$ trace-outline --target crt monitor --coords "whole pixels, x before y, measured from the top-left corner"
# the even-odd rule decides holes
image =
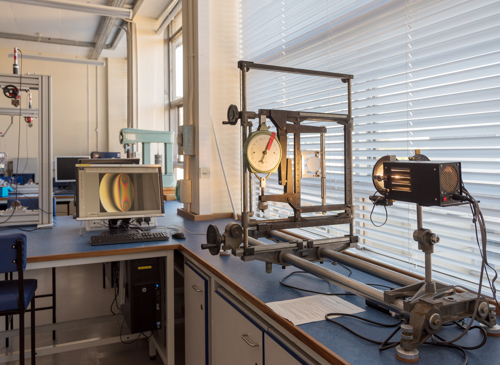
[[[76,195],[78,203],[76,216],[77,220],[116,219],[142,218],[147,217],[164,216],[164,210],[161,165],[107,165],[103,164],[91,165],[82,164],[77,166],[77,176]]]
[[[78,164],[80,159],[88,159],[90,156],[55,156],[55,182],[76,182],[75,165]]]

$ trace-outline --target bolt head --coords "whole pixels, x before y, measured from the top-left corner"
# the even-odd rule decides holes
[[[482,318],[486,317],[488,315],[489,311],[489,304],[486,302],[481,302],[478,308],[478,315]]]
[[[413,326],[408,324],[402,324],[401,327],[401,331],[408,334],[412,334],[413,332]]]
[[[432,330],[436,330],[440,328],[441,326],[441,316],[437,313],[433,313],[429,319],[429,326]]]

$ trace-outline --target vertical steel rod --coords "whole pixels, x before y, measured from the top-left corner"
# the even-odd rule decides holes
[[[52,323],[55,324],[56,322],[56,273],[56,267],[52,268]],[[57,339],[56,338],[56,332],[54,329],[53,334],[53,340]]]
[[[420,205],[416,204],[417,222],[417,229],[421,229],[423,226],[422,209],[422,207]]]
[[[301,202],[301,194],[300,196],[301,188],[301,181],[302,165],[302,161],[300,141],[300,133],[294,133],[294,160],[295,166],[293,170],[295,182],[295,188],[294,193],[298,194],[296,203],[300,208]],[[301,216],[301,211],[294,211],[296,220],[300,220]]]
[[[425,252],[425,283],[427,284],[431,284],[432,282],[432,253],[430,252]],[[423,226],[422,208],[423,207],[418,204],[416,204],[417,222],[417,229],[419,230],[424,227]],[[426,288],[430,288],[430,285],[426,285]]]
[[[326,168],[325,137],[326,133],[321,133],[320,136],[320,140],[321,162],[321,191],[322,205],[325,206],[326,204]],[[326,213],[326,210],[325,212],[322,213]]]
[[[425,255],[425,283],[427,284],[431,284],[432,282],[432,262],[431,257],[432,257],[430,252],[426,252]]]
[[[242,159],[243,177],[243,212],[242,216],[243,236],[243,240],[244,248],[247,249],[248,247],[248,206],[248,171],[244,159]],[[242,94],[242,116],[241,120],[242,126],[242,147],[244,146],[246,141],[247,135],[247,130],[246,123],[247,125],[246,106],[246,74],[247,70],[246,67],[242,67],[241,71],[242,89],[241,96]]]
[[[31,301],[31,311],[30,316],[31,322],[31,326],[30,330],[31,334],[31,359],[32,359],[31,363],[35,365],[36,347],[36,328],[35,321],[36,305],[35,300],[36,296],[34,294]]]
[[[353,162],[352,145],[353,117],[352,119],[352,80],[348,78],[347,82],[348,104],[348,123],[344,129],[345,139],[346,142],[344,148],[347,149],[345,155],[345,179],[346,191],[345,204],[352,207],[352,218],[354,218],[353,191],[353,170],[352,166]],[[354,219],[352,219],[350,223],[350,235],[353,236],[354,234]]]
[[[8,331],[9,329],[9,317],[7,314],[5,317],[5,331]],[[5,340],[5,347],[9,347],[9,337],[6,337]],[[9,280],[8,279],[8,273],[5,273],[5,281]]]
[[[253,209],[253,182],[252,175],[250,172],[248,175],[249,193],[249,209],[250,215],[252,215]],[[249,125],[248,130],[248,134],[249,136],[251,132],[251,128]],[[262,191],[262,195],[264,194]]]

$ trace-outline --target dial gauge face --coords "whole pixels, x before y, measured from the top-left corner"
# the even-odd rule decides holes
[[[251,134],[247,141],[245,151],[247,162],[251,171],[261,173],[270,173],[276,171],[281,161],[282,155],[281,145],[280,144],[274,133],[263,131],[259,131]]]

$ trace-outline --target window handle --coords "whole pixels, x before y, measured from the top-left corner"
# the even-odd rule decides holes
[[[196,285],[192,285],[192,288],[197,292],[202,292],[204,291],[197,286],[199,285],[194,284]]]
[[[246,333],[241,336],[241,337],[244,341],[246,343],[251,347],[257,347],[260,345],[257,343],[252,343],[249,339],[249,335]]]

